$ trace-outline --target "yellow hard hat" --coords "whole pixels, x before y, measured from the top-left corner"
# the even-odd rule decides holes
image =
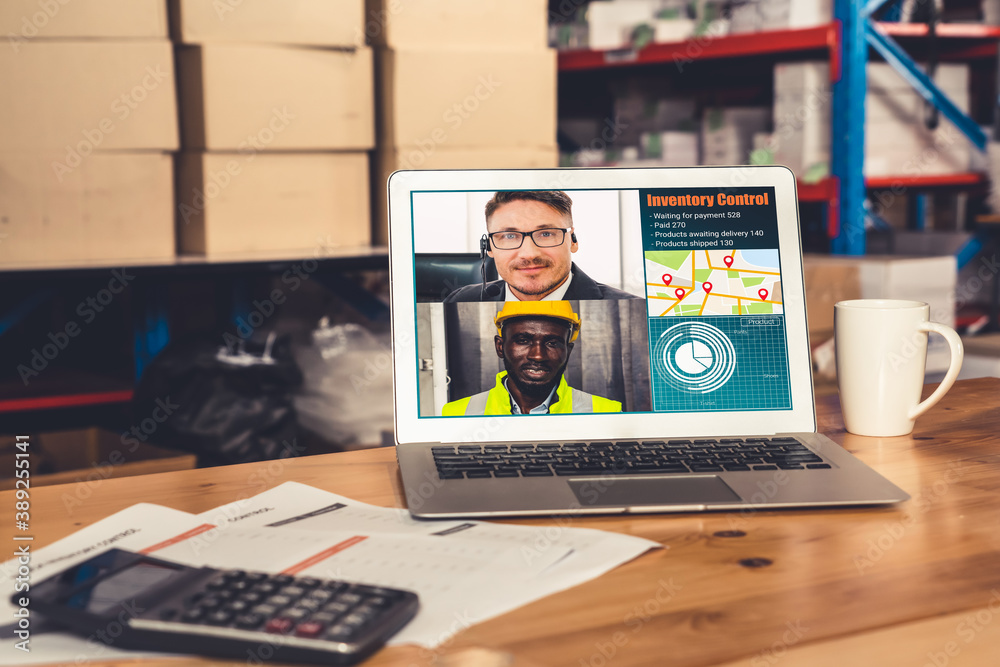
[[[575,341],[579,334],[582,323],[578,314],[574,313],[568,301],[508,301],[494,319],[498,335],[502,335],[502,325],[505,320],[514,318],[534,316],[552,318],[569,322],[571,326],[570,342]]]

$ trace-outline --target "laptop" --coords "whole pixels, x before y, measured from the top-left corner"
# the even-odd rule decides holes
[[[876,505],[905,501],[909,495],[817,431],[807,327],[796,183],[790,170],[776,166],[740,167],[397,171],[388,180],[395,438],[398,463],[410,513],[421,518],[675,512]],[[454,277],[447,272],[448,256],[456,257]],[[542,280],[563,270],[566,280]],[[544,303],[516,296],[548,296]]]

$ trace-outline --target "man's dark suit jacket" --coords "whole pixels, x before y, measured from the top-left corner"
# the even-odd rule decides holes
[[[636,295],[605,285],[596,282],[572,263],[571,271],[573,278],[563,300],[601,300],[638,299]],[[481,301],[504,301],[506,287],[503,279],[486,283],[484,298],[482,284],[467,285],[456,290],[447,296],[443,303]]]

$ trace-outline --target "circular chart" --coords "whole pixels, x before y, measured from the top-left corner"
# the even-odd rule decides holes
[[[735,349],[729,338],[719,328],[700,322],[686,322],[672,326],[661,334],[654,347],[654,367],[661,378],[676,389],[690,393],[709,393],[722,387],[732,376],[736,367]]]

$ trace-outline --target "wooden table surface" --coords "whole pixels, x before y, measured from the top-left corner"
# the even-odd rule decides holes
[[[838,666],[1000,666],[1000,378],[959,381],[944,399],[919,420],[912,436],[877,439],[845,433],[836,395],[818,401],[819,428],[911,494],[912,500],[895,507],[797,511],[755,511],[572,519],[572,525],[627,533],[652,539],[665,545],[603,576],[468,629],[435,651],[409,647],[386,648],[363,664],[370,666],[519,667],[578,666]],[[40,488],[32,490],[32,521],[36,549],[141,500],[197,513],[292,479],[382,506],[404,506],[392,448],[296,459]],[[0,521],[13,526],[13,491],[0,493]],[[172,666],[217,664],[205,659],[159,660]],[[552,520],[536,519],[520,522],[546,526]]]

